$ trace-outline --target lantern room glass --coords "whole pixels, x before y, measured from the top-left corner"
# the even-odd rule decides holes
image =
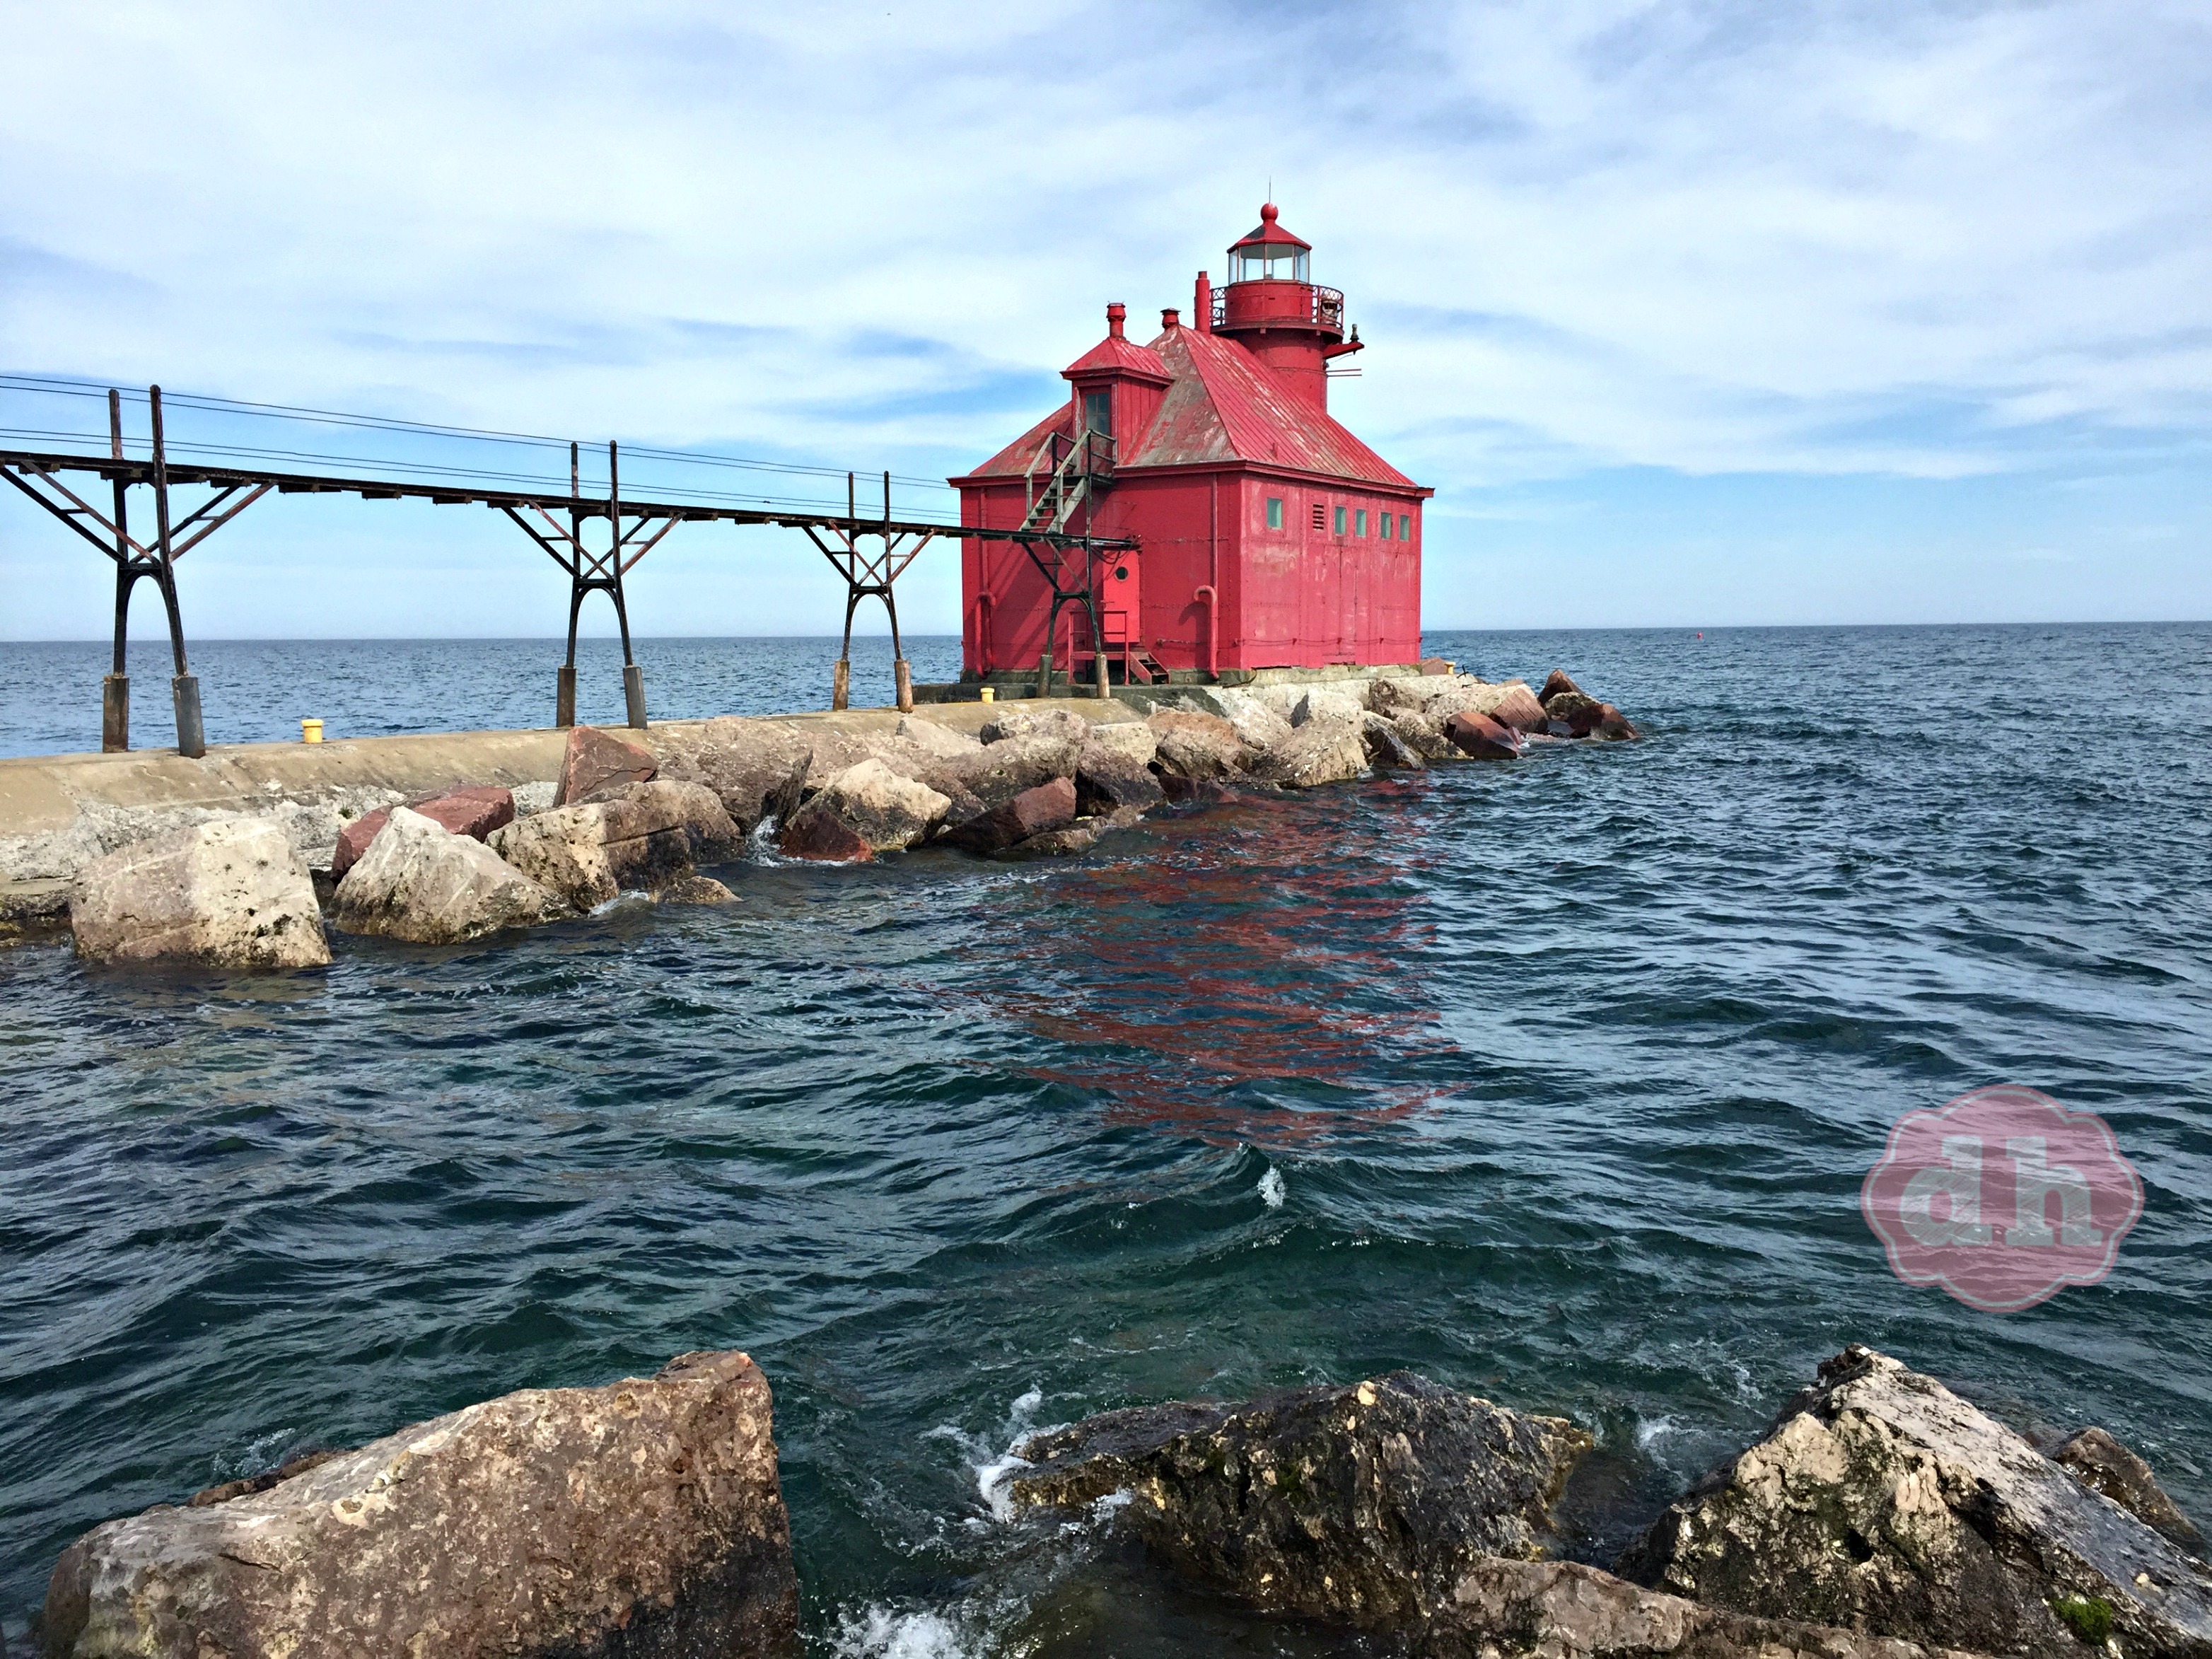
[[[1231,281],[1238,283],[1258,280],[1310,282],[1309,251],[1283,244],[1257,244],[1231,249]]]

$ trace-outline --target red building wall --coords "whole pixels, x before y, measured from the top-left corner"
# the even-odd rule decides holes
[[[1412,661],[1419,659],[1420,498],[1261,474],[1211,472],[1121,479],[1102,500],[1092,528],[1099,536],[1134,536],[1140,546],[1100,565],[1098,594],[1109,642],[1129,632],[1166,668],[1224,670]],[[1034,667],[1042,652],[1051,588],[1022,550],[1008,544],[963,543],[963,670],[973,674]],[[1018,480],[966,490],[963,521],[985,528],[1019,524],[1027,501]],[[1071,626],[1078,675],[1087,673],[1091,645],[1087,612],[1065,606],[1054,653],[1057,667],[1067,668]],[[1381,537],[1376,514],[1410,518],[1414,535]],[[1267,501],[1282,501],[1282,527],[1267,526]],[[1200,589],[1214,587],[1218,615],[1211,620]],[[1216,629],[1213,660],[1207,660],[1208,620]],[[1365,536],[1353,532],[1361,512],[1368,515]],[[1344,509],[1346,532],[1335,531],[1337,509]]]

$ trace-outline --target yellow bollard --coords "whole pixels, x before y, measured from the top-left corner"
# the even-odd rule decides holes
[[[995,699],[995,687],[986,684],[979,688],[979,701],[985,702],[993,702]]]
[[[306,718],[301,720],[303,744],[318,744],[324,741],[324,720],[314,718]]]

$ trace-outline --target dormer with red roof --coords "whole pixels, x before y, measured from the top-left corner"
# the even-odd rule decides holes
[[[1109,681],[1238,683],[1265,669],[1413,663],[1419,659],[1420,516],[1430,491],[1397,471],[1327,413],[1327,363],[1362,346],[1345,327],[1343,295],[1310,282],[1310,246],[1283,228],[1271,203],[1257,228],[1230,248],[1230,283],[1217,291],[1199,274],[1192,326],[1164,309],[1160,336],[1145,346],[1126,338],[1124,307],[1108,307],[1108,335],[1063,371],[1071,399],[973,472],[956,479],[967,525],[1134,540],[1135,550],[1091,556],[1079,547],[963,543],[963,680],[1034,683],[1048,651],[1054,675],[1091,680],[1103,657]]]

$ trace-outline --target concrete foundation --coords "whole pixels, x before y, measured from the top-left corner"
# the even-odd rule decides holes
[[[1172,671],[1164,681],[1146,684],[1113,684],[1108,688],[1113,697],[1146,709],[1163,701],[1174,704],[1183,700],[1162,694],[1205,689],[1243,689],[1274,684],[1318,684],[1421,675],[1425,672],[1421,663],[1381,665],[1334,665],[1324,667],[1284,667],[1224,672],[1216,676],[1196,671]],[[1035,669],[964,676],[961,681],[915,685],[911,689],[916,703],[951,704],[978,702],[982,686],[992,686],[997,702],[1036,697],[1039,676]],[[1074,681],[1066,671],[1053,672],[1051,692],[1054,699],[1096,695],[1089,685]],[[1452,664],[1443,664],[1440,672],[1452,672]]]

